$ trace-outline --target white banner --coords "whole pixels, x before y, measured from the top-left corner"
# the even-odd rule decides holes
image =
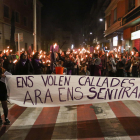
[[[140,100],[140,87],[138,87],[140,83],[140,78],[130,78],[122,77],[124,78],[112,77],[100,77],[82,76],[60,75],[21,75],[15,76],[7,75],[6,78],[7,90],[10,97],[10,101],[13,103],[20,105],[18,106],[33,107],[44,107],[67,106],[72,105],[89,104],[107,102],[117,101],[128,100]]]

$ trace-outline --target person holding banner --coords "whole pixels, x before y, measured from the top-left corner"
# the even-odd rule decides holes
[[[5,118],[5,123],[3,124],[7,125],[10,124],[10,120],[6,117],[8,117],[8,113],[7,100],[7,91],[6,86],[4,82],[2,82],[1,78],[5,78],[4,71],[5,73],[5,70],[2,66],[2,62],[0,59],[0,99],[2,106]],[[0,125],[2,125],[3,121],[2,123],[1,112],[0,114]]]

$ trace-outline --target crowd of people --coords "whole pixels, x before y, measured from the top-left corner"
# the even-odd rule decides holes
[[[48,55],[42,51],[38,52],[34,52],[31,54],[29,54],[25,51],[22,52],[19,58],[18,51],[16,55],[13,55],[8,51],[4,53],[2,51],[0,54],[0,62],[1,62],[4,69],[14,75],[21,75],[42,74],[50,74],[55,73],[55,67],[64,67],[66,71],[65,74],[68,75],[85,75],[94,76],[125,77],[139,77],[140,73],[140,60],[139,56],[140,54],[134,47],[133,51],[126,51],[122,53],[119,51],[116,52],[115,50],[109,52],[105,52],[100,50],[94,50],[94,52],[89,52],[88,50],[84,49],[75,51],[73,50],[69,50],[65,52],[64,52],[60,50],[57,52],[51,52]]]
[[[101,51],[98,46],[93,52],[91,52],[83,48],[84,49],[77,49],[77,51],[73,50],[69,50],[65,52],[63,52],[60,48],[58,52],[54,52],[53,50],[47,55],[44,51],[28,53],[26,51],[22,51],[19,55],[19,52],[13,55],[9,50],[0,52],[0,96],[0,100],[2,104],[5,120],[4,124],[8,125],[9,123],[10,125],[10,121],[8,118],[7,95],[7,91],[5,83],[2,82],[1,79],[5,77],[5,71],[7,71],[14,75],[20,75],[53,74],[57,74],[56,71],[56,67],[61,67],[65,68],[63,74],[70,75],[83,75],[94,76],[125,77],[139,77],[140,75],[140,54],[135,47],[134,47],[132,51],[128,50],[121,53],[120,49],[114,49],[113,51],[107,52]],[[0,125],[2,125],[3,124],[2,119],[0,113]]]

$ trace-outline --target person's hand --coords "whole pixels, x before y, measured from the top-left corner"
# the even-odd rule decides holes
[[[3,78],[7,77],[3,74],[0,76]]]

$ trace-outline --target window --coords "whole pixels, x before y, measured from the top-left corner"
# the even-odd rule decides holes
[[[24,0],[24,4],[27,5],[27,0]]]
[[[114,11],[114,22],[118,21],[117,20],[117,8],[115,8]]]
[[[112,26],[111,25],[111,13],[109,16],[108,27]]]
[[[27,47],[27,43],[25,43],[25,50],[26,52],[28,48]]]
[[[33,9],[33,0],[31,0],[31,9]]]
[[[128,11],[131,11],[134,7],[135,9],[135,0],[129,0],[129,6]]]
[[[5,5],[4,6],[4,17],[9,18],[9,7]]]
[[[27,26],[27,19],[28,18],[24,17],[24,26]]]
[[[114,37],[113,38],[113,46],[118,46],[118,36]]]
[[[5,48],[10,45],[10,40],[5,39]]]
[[[33,31],[33,21],[31,21],[31,28]]]
[[[17,12],[15,12],[15,21],[19,23],[19,13]]]

